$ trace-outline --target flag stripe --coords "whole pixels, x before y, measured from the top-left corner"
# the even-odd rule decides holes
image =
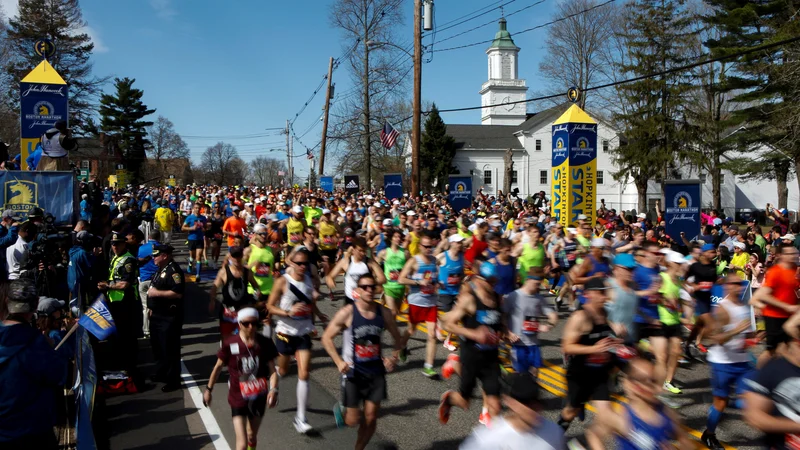
[[[396,143],[399,133],[396,129],[394,129],[387,121],[380,133],[380,140],[383,147],[387,149],[391,149]]]

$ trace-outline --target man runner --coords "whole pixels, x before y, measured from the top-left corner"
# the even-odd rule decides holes
[[[403,234],[398,230],[390,228],[387,232],[387,237],[390,242],[390,246],[378,253],[377,257],[378,261],[382,262],[386,283],[383,287],[384,291],[385,304],[392,312],[395,317],[398,314],[400,306],[405,296],[406,287],[399,283],[400,274],[409,257],[408,252],[400,246],[404,238]]]
[[[275,262],[273,252],[267,245],[267,239],[268,231],[266,226],[259,223],[254,228],[254,237],[251,242],[250,246],[245,249],[243,253],[243,259],[246,263],[244,267],[254,273],[256,282],[259,287],[261,297],[269,296],[273,286],[273,270]],[[248,293],[253,294],[256,292],[252,285],[248,285]]]

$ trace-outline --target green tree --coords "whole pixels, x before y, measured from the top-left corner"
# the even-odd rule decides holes
[[[149,108],[142,102],[143,91],[132,86],[136,79],[124,78],[117,78],[114,83],[116,90],[115,95],[103,94],[100,99],[100,125],[101,131],[117,139],[128,170],[133,174],[134,180],[139,180],[140,170],[146,158],[146,151],[152,146],[147,137],[149,128],[154,123],[143,119],[157,111]]]
[[[454,137],[447,134],[447,128],[439,113],[438,109],[434,103],[424,125],[424,131],[421,137],[420,159],[423,163],[425,177],[422,182],[430,188],[436,181],[436,185],[440,191],[447,184],[449,174],[458,173],[457,168],[451,164],[456,152]]]
[[[40,63],[42,58],[34,52],[34,43],[38,40],[47,38],[57,46],[57,53],[48,59],[69,85],[70,99],[70,126],[79,134],[83,134],[88,118],[94,114],[94,105],[102,86],[108,79],[93,76],[90,57],[95,47],[86,31],[87,24],[83,19],[81,9],[78,0],[19,0],[19,15],[9,19],[7,38],[10,45],[10,56],[3,59],[4,70],[13,78],[12,92],[17,90],[19,81],[31,70]],[[10,96],[16,103],[17,95]]]
[[[800,44],[794,43],[760,51],[741,56],[732,61],[733,69],[725,80],[724,87],[741,107],[733,115],[733,121],[743,126],[738,134],[738,140],[742,149],[749,149],[760,144],[768,144],[792,160],[794,173],[800,169]],[[719,27],[725,31],[719,38],[708,40],[708,46],[716,56],[729,55],[747,49],[780,41],[800,34],[800,23],[796,20],[800,9],[800,2],[793,0],[704,0],[712,11],[706,19],[709,24]],[[759,164],[748,166],[753,170],[761,170]],[[790,178],[782,175],[777,180]]]
[[[638,190],[638,210],[646,210],[647,181],[654,178],[663,180],[668,179],[675,164],[687,156],[687,148],[682,106],[691,87],[687,73],[673,73],[643,78],[638,81],[619,85],[618,90],[624,106],[613,118],[622,125],[627,144],[620,146],[613,158],[620,169],[612,175],[617,179],[632,179]],[[618,63],[620,72],[630,77],[659,73],[687,63],[694,35],[692,31],[692,16],[684,9],[684,0],[634,0],[628,6],[629,25],[621,37],[625,44],[626,55]]]

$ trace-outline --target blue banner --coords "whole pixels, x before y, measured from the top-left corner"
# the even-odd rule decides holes
[[[666,228],[666,232],[675,242],[683,243],[679,233],[684,232],[687,240],[695,240],[701,233],[701,218],[700,214],[701,202],[701,186],[699,182],[674,182],[666,181],[664,189],[664,200]]]
[[[80,327],[76,332],[77,344],[75,358],[76,384],[75,388],[76,416],[75,422],[77,447],[78,450],[96,450],[96,445],[91,421],[97,382],[97,375],[94,357],[88,333]]]
[[[320,188],[325,191],[331,193],[334,191],[334,182],[333,177],[332,177],[326,176],[328,177],[321,177],[320,180]]]
[[[384,187],[385,197],[389,200],[399,199],[403,198],[402,174],[384,174]]]
[[[30,83],[20,83],[20,98],[21,138],[39,138],[59,120],[67,121],[68,113],[68,85]]]
[[[77,219],[79,202],[77,198],[78,192],[76,176],[71,172],[37,172],[15,171],[0,171],[0,186],[2,186],[2,195],[0,201],[4,210],[13,210],[22,219],[26,219],[29,212],[34,208],[42,208],[45,214],[52,214],[57,225],[65,224],[70,225]]]
[[[457,213],[464,209],[471,210],[473,197],[472,182],[471,176],[449,175],[449,183],[448,200],[451,206]]]
[[[101,293],[92,305],[91,305],[79,319],[79,325],[83,327],[94,335],[99,340],[104,340],[116,332],[115,322],[104,301],[104,297]]]

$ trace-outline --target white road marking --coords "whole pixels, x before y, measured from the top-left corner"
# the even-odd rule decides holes
[[[202,421],[211,440],[216,450],[231,450],[231,448],[225,439],[217,422],[210,409],[204,406],[202,392],[193,378],[182,360],[181,361],[181,377],[185,386],[186,386]]]

